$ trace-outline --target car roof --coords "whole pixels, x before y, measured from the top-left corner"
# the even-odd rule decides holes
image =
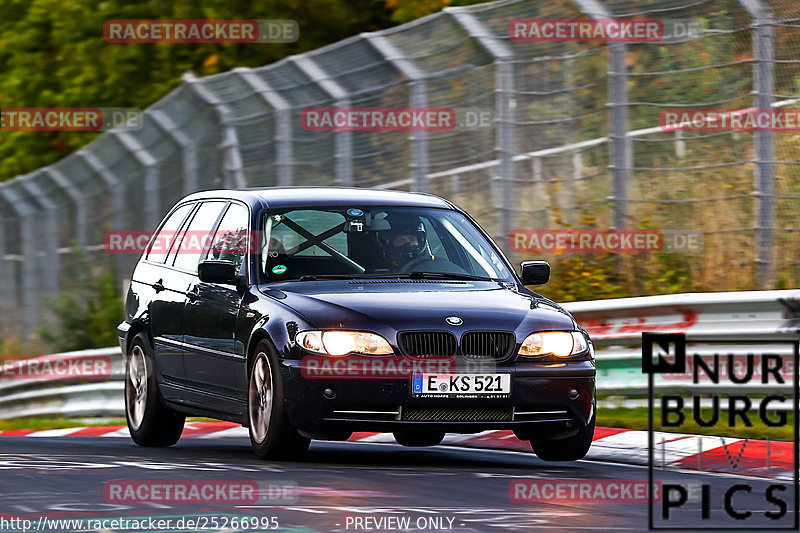
[[[445,200],[434,195],[391,190],[341,187],[274,187],[270,188],[238,189],[224,189],[199,192],[187,196],[183,201],[207,199],[236,199],[255,205],[260,203],[262,207],[338,206],[367,205],[385,205],[453,208],[454,206]]]

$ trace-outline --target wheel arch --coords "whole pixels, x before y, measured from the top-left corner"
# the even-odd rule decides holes
[[[152,335],[149,328],[142,320],[134,320],[126,334],[126,348],[129,353],[132,340],[140,333],[144,333],[147,339],[151,349],[154,349],[154,345]],[[127,357],[127,353],[123,355]]]

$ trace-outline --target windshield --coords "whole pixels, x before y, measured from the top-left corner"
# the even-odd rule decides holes
[[[263,275],[270,281],[348,277],[387,277],[400,276],[513,281],[513,276],[498,254],[474,224],[461,214],[453,210],[433,208],[356,206],[297,208],[269,211],[262,217],[260,262]]]

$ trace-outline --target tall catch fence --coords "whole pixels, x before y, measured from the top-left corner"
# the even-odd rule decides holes
[[[800,277],[798,133],[763,132],[675,133],[658,128],[662,110],[793,106],[800,80],[800,6],[790,0],[604,0],[516,0],[453,8],[386,31],[365,34],[257,69],[242,68],[207,78],[185,78],[181,85],[145,111],[141,130],[112,130],[58,163],[0,184],[0,328],[30,334],[46,314],[45,298],[81,275],[73,269],[78,251],[93,262],[111,261],[120,280],[129,277],[137,255],[108,255],[103,248],[104,233],[111,230],[152,230],[175,201],[185,194],[202,189],[302,185],[334,185],[427,191],[446,197],[470,211],[516,261],[530,257],[510,250],[508,235],[513,229],[588,228],[643,228],[700,232],[705,239],[699,253],[608,256],[609,267],[630,281],[676,269],[685,272],[690,284],[679,289],[732,290],[797,286]],[[308,131],[300,120],[308,107],[449,107],[461,118],[467,109],[491,114],[488,122],[447,131]],[[509,37],[509,22],[521,18],[578,18],[657,19],[690,21],[693,31],[654,42],[520,42]],[[630,294],[645,290],[631,281]]]

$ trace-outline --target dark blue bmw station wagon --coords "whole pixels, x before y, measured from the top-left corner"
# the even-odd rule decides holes
[[[550,266],[542,261],[523,262],[519,276],[487,234],[463,210],[433,195],[378,190],[335,188],[277,188],[243,191],[209,191],[186,196],[167,214],[135,269],[126,303],[126,318],[117,330],[126,360],[125,400],[128,424],[133,441],[144,446],[170,446],[179,440],[187,414],[232,421],[248,427],[253,449],[261,457],[280,459],[301,458],[312,439],[343,440],[356,431],[392,432],[400,445],[431,446],[441,442],[446,432],[473,433],[491,429],[509,429],[530,444],[541,460],[580,460],[590,448],[595,424],[595,365],[592,341],[571,315],[555,303],[526,288],[548,282]]]

